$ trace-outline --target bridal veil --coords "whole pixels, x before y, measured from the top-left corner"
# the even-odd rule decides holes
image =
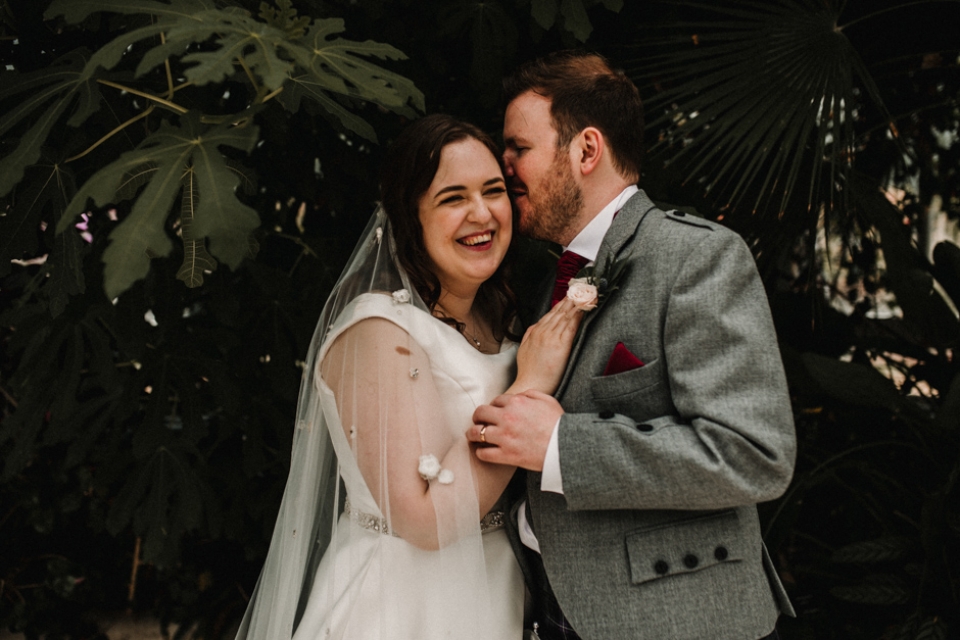
[[[446,425],[441,392],[432,377],[429,348],[413,338],[403,321],[386,319],[386,313],[430,314],[397,261],[397,251],[386,215],[378,207],[326,303],[314,333],[304,368],[295,423],[290,471],[265,564],[241,624],[237,640],[284,640],[293,637],[302,621],[310,619],[310,637],[322,640],[338,622],[315,619],[344,609],[336,600],[356,597],[354,583],[364,582],[365,603],[374,603],[366,628],[384,640],[401,637],[391,627],[390,612],[378,610],[376,603],[399,602],[396,591],[415,602],[427,620],[456,617],[457,625],[450,638],[490,638],[490,616],[495,616],[481,530],[475,462],[465,438],[448,435],[464,432]],[[430,507],[414,520],[397,503],[410,499],[421,500],[427,495]],[[430,490],[411,497],[400,491],[397,477],[419,483]],[[359,322],[352,320],[371,299],[385,313]],[[346,539],[356,525],[366,530],[365,546],[354,546]],[[400,555],[420,560],[392,563]],[[387,575],[402,565],[403,576]],[[442,332],[451,328],[430,319]],[[351,489],[359,482],[369,493]]]

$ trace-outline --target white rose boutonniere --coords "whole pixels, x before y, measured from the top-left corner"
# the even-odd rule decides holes
[[[570,280],[566,297],[572,301],[578,310],[585,311],[590,311],[596,308],[599,300],[598,290],[596,286],[590,282],[590,278],[574,278]]]
[[[570,280],[566,297],[572,301],[579,310],[589,312],[601,306],[606,299],[619,288],[618,284],[626,270],[630,255],[616,261],[609,255],[602,269],[598,269],[596,264],[586,267],[579,272],[576,277]]]
[[[392,293],[393,304],[400,304],[409,303],[411,299],[410,292],[406,289],[400,289]]]

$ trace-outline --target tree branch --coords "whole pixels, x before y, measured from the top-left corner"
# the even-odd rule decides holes
[[[264,96],[260,102],[262,104],[273,98],[282,92],[284,88],[283,85],[275,90]]]
[[[146,117],[155,109],[155,105],[150,105],[144,111],[122,123],[106,134],[92,145],[82,152],[65,160],[65,163],[73,161],[83,157],[91,152],[96,148],[113,136],[137,121]]]
[[[260,96],[263,90],[258,84],[251,70],[245,62],[242,57],[238,56],[237,59],[238,62],[243,69],[251,83],[257,95]]]
[[[186,114],[189,110],[179,105],[168,100],[152,94],[134,89],[114,82],[102,79],[97,79],[98,83],[108,86],[151,100],[176,112],[182,114]]]
[[[168,56],[164,61],[168,90],[167,99],[172,99],[176,90],[173,84],[172,72]],[[166,42],[165,34],[162,31],[160,34],[161,44],[165,44]]]

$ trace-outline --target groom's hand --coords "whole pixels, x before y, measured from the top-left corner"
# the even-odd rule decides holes
[[[521,467],[528,470],[541,471],[548,446],[555,426],[564,412],[558,401],[553,397],[535,390],[530,390],[514,395],[500,395],[488,405],[480,405],[473,414],[474,425],[466,431],[468,440],[481,445],[475,449],[477,457],[484,462]]]

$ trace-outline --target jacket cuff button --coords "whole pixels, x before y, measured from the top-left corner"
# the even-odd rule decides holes
[[[615,416],[614,412],[609,410],[604,410],[599,412],[599,418],[604,420],[611,419]]]
[[[653,426],[648,424],[641,423],[636,426],[637,429],[642,432],[649,432],[653,430]]]
[[[727,559],[729,554],[727,548],[723,546],[719,546],[715,548],[714,554],[715,558],[719,561],[723,561]]]
[[[683,558],[683,562],[685,566],[689,569],[693,569],[697,567],[699,563],[699,560],[696,555],[692,554],[688,554]]]
[[[663,560],[658,560],[654,565],[655,572],[659,575],[665,575],[669,570],[669,566],[667,562]]]

